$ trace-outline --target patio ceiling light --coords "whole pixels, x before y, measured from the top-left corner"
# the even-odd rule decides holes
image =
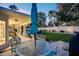
[[[15,21],[18,21],[16,18]]]

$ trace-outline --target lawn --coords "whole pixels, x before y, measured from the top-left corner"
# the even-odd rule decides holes
[[[73,36],[73,34],[69,34],[59,33],[47,32],[43,32],[43,35],[45,35],[46,39],[50,41],[59,41],[60,40],[65,42],[69,42],[70,40]]]

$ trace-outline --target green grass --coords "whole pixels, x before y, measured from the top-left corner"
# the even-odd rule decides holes
[[[60,40],[65,42],[69,42],[70,40],[73,36],[72,34],[67,34],[59,33],[47,32],[43,32],[43,35],[45,35],[46,39],[50,41],[50,40],[53,41],[59,41]]]

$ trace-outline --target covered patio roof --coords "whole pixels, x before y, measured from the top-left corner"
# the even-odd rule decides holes
[[[19,12],[18,10],[16,11],[17,10],[12,10],[4,7],[0,7],[0,14],[6,15],[7,16],[9,21],[9,25],[14,25],[12,24],[18,25],[31,23],[31,20],[30,15],[29,15],[25,13]],[[16,22],[16,20],[17,20],[17,21]]]

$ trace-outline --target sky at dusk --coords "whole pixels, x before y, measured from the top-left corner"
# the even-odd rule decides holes
[[[53,10],[57,10],[57,4],[55,3],[37,3],[37,6],[38,12],[43,12],[47,15],[46,16],[48,15],[48,11]],[[18,8],[19,9],[25,10],[29,12],[31,12],[31,10],[32,4],[30,3],[0,3],[0,6],[3,7],[7,7],[8,9],[9,5],[16,5]]]

